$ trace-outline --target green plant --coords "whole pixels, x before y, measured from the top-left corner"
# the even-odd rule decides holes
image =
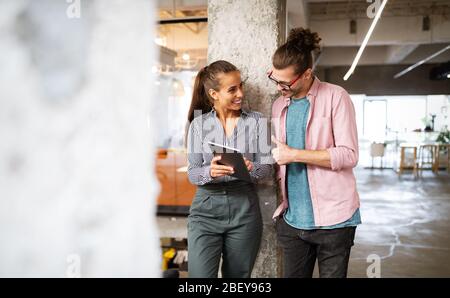
[[[426,117],[421,118],[421,120],[423,124],[425,127],[431,125],[431,119],[430,121],[429,117],[425,116]]]
[[[448,130],[447,130],[440,132],[440,133],[435,141],[440,143],[449,144],[450,142],[450,131]]]
[[[424,131],[428,132],[433,130],[432,127],[432,120],[428,117],[426,116],[421,119],[424,125]]]

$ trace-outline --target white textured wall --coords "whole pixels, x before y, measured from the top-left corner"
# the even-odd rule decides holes
[[[69,19],[66,14],[69,3],[52,0],[27,1],[6,0],[0,2],[0,244],[0,276],[80,276],[84,277],[123,276],[160,276],[160,254],[154,214],[158,186],[154,173],[154,149],[152,137],[156,123],[152,122],[153,98],[151,64],[155,58],[153,23],[155,10],[153,1],[134,0],[132,6],[128,1],[110,0],[81,0],[81,18]]]
[[[283,19],[280,11],[283,0],[230,0],[226,1],[216,0],[209,0],[208,13],[208,63],[218,60],[226,60],[236,65],[241,71],[246,82],[246,100],[251,109],[258,110],[270,116],[271,99],[277,96],[277,91],[267,78],[267,71],[272,68],[271,57],[283,39],[281,26]]]
[[[208,63],[222,59],[233,63],[241,70],[243,78],[246,82],[244,88],[245,93],[244,102],[249,108],[263,113],[269,120],[271,113],[271,103],[278,95],[276,88],[267,77],[267,71],[272,68],[271,58],[284,36],[284,14],[285,0],[230,0],[226,1],[218,0],[208,0]],[[277,205],[277,198],[274,184],[271,180],[259,185],[258,191],[264,226],[261,248],[252,275],[256,277],[277,277],[280,267],[280,259],[278,254],[274,227],[271,217]]]

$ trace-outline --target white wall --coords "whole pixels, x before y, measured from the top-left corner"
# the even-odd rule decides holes
[[[412,96],[376,96],[356,95],[351,95],[355,108],[358,132],[360,151],[360,155],[359,166],[371,166],[371,161],[369,153],[370,143],[375,142],[386,142],[388,145],[386,151],[385,166],[392,166],[396,158],[395,153],[397,152],[395,146],[402,142],[423,142],[434,141],[441,130],[450,127],[450,120],[448,116],[448,111],[450,107],[450,96],[446,95]],[[372,110],[366,106],[366,113],[364,113],[364,100],[373,100],[386,101],[387,111],[383,108],[376,110]],[[435,132],[431,133],[423,133],[425,126],[423,118],[431,114],[436,114],[435,123]],[[421,129],[423,132],[412,132],[416,129]],[[387,125],[388,131],[384,129]],[[363,131],[364,125],[365,122],[365,131]]]
[[[445,128],[445,126],[450,127],[450,123],[448,115],[448,111],[450,107],[450,96],[446,95],[412,96],[377,96],[355,95],[350,95],[355,107],[358,129],[358,135],[363,138],[364,104],[364,100],[385,100],[387,103],[387,126],[392,130],[401,133],[407,133],[411,132],[415,129],[424,129],[423,118],[428,116],[431,120],[430,114],[435,114],[435,131],[439,131]]]
[[[39,1],[11,1],[0,1],[0,17],[2,28],[0,32],[0,167],[0,277],[103,277],[138,276],[155,277],[160,275],[160,252],[155,219],[155,200],[159,188],[154,173],[154,133],[157,124],[152,122],[155,100],[153,96],[151,64],[156,58],[154,43],[154,0],[135,0],[132,5],[125,1],[109,0],[81,1],[81,18],[68,18],[66,1],[43,0]]]

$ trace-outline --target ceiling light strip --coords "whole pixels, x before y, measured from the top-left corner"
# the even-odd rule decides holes
[[[348,80],[348,79],[354,71],[365,48],[379,19],[384,8],[388,1],[389,0],[383,0],[383,1],[377,12],[373,21],[365,37],[361,46],[360,47],[350,68],[344,77],[344,81]]]
[[[417,67],[421,65],[439,55],[450,49],[450,45],[449,45],[444,48],[426,58],[420,61],[413,65],[412,65],[400,72],[393,76],[396,79],[400,77]]]

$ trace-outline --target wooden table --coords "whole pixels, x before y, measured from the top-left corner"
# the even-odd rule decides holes
[[[450,144],[446,144],[438,143],[436,146],[436,159],[434,167],[434,171],[437,173],[439,171],[440,163],[440,153],[441,149],[446,148],[447,154],[447,161],[445,167],[446,167],[448,172],[450,172]]]
[[[399,166],[398,173],[399,176],[403,174],[403,173],[406,168],[412,168],[415,175],[417,172],[417,166],[416,162],[417,156],[417,150],[419,145],[416,143],[401,143],[400,146],[401,151],[400,152],[400,162]],[[413,164],[409,166],[406,162],[405,153],[407,149],[411,149],[413,152]]]
[[[424,165],[431,165],[430,169],[436,174],[438,173],[440,166],[440,152],[444,147],[448,152],[450,149],[450,144],[445,144],[433,142],[422,142],[420,143],[401,143],[400,146],[401,151],[400,154],[400,163],[398,171],[398,175],[402,175],[405,169],[412,168],[414,175],[418,176],[425,169]],[[406,150],[412,150],[413,156],[413,165],[406,163]],[[447,161],[445,166],[449,172],[450,170],[450,154],[447,154]],[[425,155],[427,151],[430,153],[429,158]]]

